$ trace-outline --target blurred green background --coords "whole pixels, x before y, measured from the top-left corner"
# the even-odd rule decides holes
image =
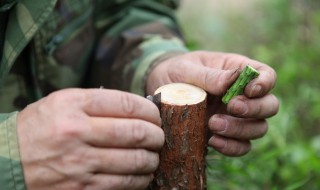
[[[275,69],[278,75],[277,85],[273,92],[278,96],[281,104],[279,114],[269,120],[270,127],[268,134],[264,138],[254,141],[252,151],[246,156],[239,158],[227,158],[211,150],[208,156],[208,183],[209,189],[226,190],[294,190],[298,189],[309,190],[320,190],[320,0],[219,0],[184,0],[178,15],[190,49],[202,49],[207,50],[240,53],[270,65]]]

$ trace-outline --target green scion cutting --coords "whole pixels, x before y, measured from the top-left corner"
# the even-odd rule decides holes
[[[243,70],[237,79],[233,84],[228,90],[226,94],[223,96],[222,101],[224,104],[228,104],[231,99],[236,96],[244,93],[244,90],[246,86],[250,81],[259,76],[260,73],[255,69],[252,67],[248,65],[243,69]]]

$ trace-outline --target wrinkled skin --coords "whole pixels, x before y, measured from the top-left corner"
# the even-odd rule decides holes
[[[161,121],[158,109],[153,103],[139,96],[119,91],[98,89],[93,90],[69,89],[56,92],[30,105],[18,114],[18,130],[20,150],[27,189],[38,190],[54,189],[59,190],[82,189],[94,190],[107,189],[144,189],[153,178],[152,174],[158,166],[159,160],[158,152],[164,142],[164,134],[160,127]]]
[[[201,87],[209,93],[208,126],[213,135],[209,140],[208,144],[218,151],[229,156],[240,156],[249,152],[251,148],[250,141],[262,137],[267,133],[268,127],[266,119],[274,115],[278,112],[279,103],[276,97],[270,93],[276,82],[276,73],[272,68],[264,64],[241,55],[233,54],[200,51],[184,54],[168,59],[159,65],[150,73],[147,83],[147,90],[148,94],[152,94],[158,87],[168,83],[179,82],[189,83]],[[249,83],[245,89],[245,94],[240,96],[235,97],[226,105],[222,105],[221,98],[228,88],[236,79],[241,70],[248,64],[260,72],[260,76]]]

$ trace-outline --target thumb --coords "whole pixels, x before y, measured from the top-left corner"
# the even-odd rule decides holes
[[[181,76],[179,82],[183,82],[195,85],[201,88],[202,88],[211,94],[217,96],[223,95],[227,90],[228,87],[236,80],[239,75],[239,69],[228,70],[216,69],[208,67],[202,65],[192,64],[184,64],[185,69],[184,67],[183,72],[179,71],[179,75]]]

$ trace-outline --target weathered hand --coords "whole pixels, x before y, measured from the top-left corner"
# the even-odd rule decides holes
[[[217,53],[199,51],[180,55],[166,60],[153,69],[148,78],[147,85],[147,91],[150,95],[158,87],[168,83],[179,82],[189,83],[200,87],[206,90],[212,96],[209,96],[209,128],[213,134],[209,141],[209,145],[225,155],[232,156],[240,156],[245,154],[250,151],[251,145],[250,140],[262,137],[267,133],[268,125],[265,119],[276,114],[278,110],[279,103],[276,97],[268,92],[274,87],[276,80],[276,74],[274,70],[268,66],[259,62],[237,54]],[[238,70],[243,68],[248,64],[260,71],[260,76],[248,84],[245,90],[245,95],[234,97],[226,106],[222,104],[221,98],[228,88],[235,80],[239,74]]]
[[[20,151],[25,178],[28,189],[33,190],[39,189],[43,190],[56,189],[62,190],[79,189],[93,190],[104,189],[144,189],[153,178],[152,174],[158,166],[159,160],[157,151],[161,148],[164,142],[164,134],[160,127],[161,121],[159,111],[153,103],[141,97],[120,91],[97,89],[84,90],[78,89],[69,89],[56,92],[41,100],[30,105],[19,113],[17,122]]]

